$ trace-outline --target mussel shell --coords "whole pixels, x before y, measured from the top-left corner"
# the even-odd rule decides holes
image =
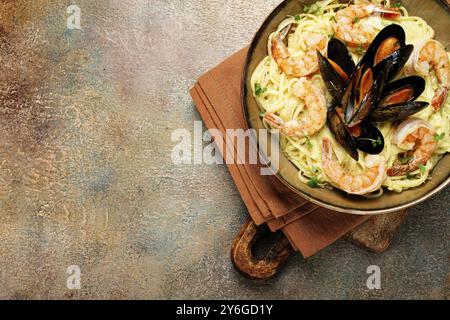
[[[328,59],[330,59],[340,66],[345,73],[350,77],[355,69],[355,64],[351,57],[349,52],[347,48],[344,43],[339,40],[333,37],[328,44],[327,53]]]
[[[360,124],[360,129],[361,133],[358,137],[354,137],[357,148],[362,151],[369,154],[378,154],[382,152],[385,145],[384,138],[382,134],[377,127],[372,124],[371,122],[366,120]],[[374,144],[373,141],[378,142]]]
[[[364,96],[358,98],[358,91],[361,86],[360,82],[364,77],[358,75],[358,73],[363,73],[370,69],[363,65],[355,73],[351,80],[354,83],[347,88],[346,94],[344,94],[343,104],[345,105],[344,111],[345,119],[345,124],[350,127],[356,126],[365,120],[369,115],[372,109],[378,102],[387,79],[387,75],[390,69],[389,68],[381,69],[376,75],[373,71],[373,84]],[[350,100],[345,98],[349,97],[348,90],[351,90]],[[359,79],[358,83],[355,82]],[[389,66],[389,60],[387,64]]]
[[[344,94],[345,90],[345,82],[341,77],[335,70],[327,58],[322,55],[318,50],[317,52],[319,67],[322,77],[333,99],[333,104],[340,102]]]
[[[401,70],[405,65],[412,53],[414,49],[414,45],[406,45],[395,51],[382,61],[376,65],[373,69],[374,75],[377,76],[384,70],[388,70],[387,77],[387,81],[392,80]]]
[[[398,41],[401,47],[405,47],[405,41],[406,37],[404,29],[399,25],[395,24],[391,24],[380,31],[374,39],[361,60],[359,65],[366,65],[370,67],[374,67],[374,62],[377,51],[381,44],[387,39],[391,37],[395,37]]]
[[[381,96],[380,102],[381,106],[385,100],[393,94],[407,88],[411,88],[414,94],[408,99],[401,102],[404,103],[416,100],[423,92],[425,88],[425,81],[422,77],[418,76],[409,76],[390,83],[384,87],[383,92]],[[401,104],[399,102],[395,104]]]
[[[355,141],[348,129],[341,118],[338,114],[334,107],[333,107],[328,110],[327,117],[327,123],[330,130],[339,144],[340,144],[353,159],[358,160],[358,153]]]
[[[400,104],[396,104],[383,107],[379,106],[373,110],[370,114],[370,120],[378,122],[391,121],[389,122],[399,121],[403,120],[412,115],[426,108],[430,104],[427,102],[411,101],[409,102]]]

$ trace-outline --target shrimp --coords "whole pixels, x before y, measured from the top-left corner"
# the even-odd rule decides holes
[[[348,172],[340,165],[336,156],[333,151],[332,143],[328,138],[324,138],[322,142],[322,166],[324,174],[330,179],[332,184],[344,191],[350,194],[363,195],[373,192],[381,188],[383,182],[386,178],[385,157],[378,155],[367,155],[365,159],[366,172],[359,174],[353,174]]]
[[[404,164],[397,162],[392,167],[387,170],[388,176],[394,176],[403,175],[418,169],[420,164],[425,166],[433,153],[437,145],[436,141],[434,139],[434,135],[436,132],[435,128],[428,122],[417,118],[409,118],[401,123],[396,129],[393,136],[392,142],[401,148],[408,151],[412,151],[411,159],[408,163]]]
[[[435,40],[429,40],[415,50],[412,58],[414,70],[420,74],[420,75],[427,76],[433,68],[438,81],[439,86],[436,90],[431,102],[432,110],[438,111],[446,100],[450,86],[450,65],[447,52],[444,46],[439,42]]]
[[[399,10],[394,8],[389,8],[368,2],[365,3],[351,5],[337,12],[334,25],[335,37],[346,43],[351,47],[355,48],[360,47],[367,49],[370,44],[373,40],[378,31],[370,25],[366,24],[361,24],[360,20],[375,14],[379,14],[388,19],[398,19],[401,15]]]
[[[273,113],[269,112],[265,114],[264,119],[272,128],[279,129],[280,133],[290,137],[303,138],[306,136],[311,136],[320,131],[325,124],[326,120],[326,112],[327,114],[325,95],[323,91],[318,87],[305,78],[300,78],[293,90],[294,95],[304,100],[308,115],[299,120],[295,119],[285,122],[279,117]]]
[[[326,35],[309,32],[305,35],[305,43],[307,50],[302,56],[296,58],[292,57],[285,43],[288,34],[289,34],[292,25],[288,25],[280,31],[278,35],[273,38],[272,43],[272,55],[279,67],[286,75],[296,77],[302,77],[307,76],[317,71],[319,67],[317,55],[317,51],[324,53],[328,42],[328,38]]]

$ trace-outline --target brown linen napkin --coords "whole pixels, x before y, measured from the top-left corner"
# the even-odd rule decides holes
[[[272,176],[265,176],[269,178],[264,184],[272,184],[272,188],[265,188],[257,189],[246,169],[249,165],[228,164],[229,171],[253,219],[258,225],[267,222],[272,231],[278,230],[287,224],[294,221],[302,215],[316,208],[302,198],[292,197],[292,192],[289,190]],[[216,114],[211,115],[206,106],[209,102],[203,102],[206,97],[197,83],[190,92],[205,123],[208,128],[218,128],[224,135],[226,130]],[[276,200],[270,210],[264,199],[265,196],[270,197],[277,197],[278,204]],[[282,198],[291,199],[295,202],[286,208]],[[301,215],[293,210],[304,205],[306,206],[304,211]],[[252,172],[252,175],[260,177],[259,172]],[[225,141],[222,141],[223,145],[225,145]],[[275,216],[279,218],[272,218]]]
[[[293,247],[301,251],[304,257],[310,256],[333,242],[369,218],[363,216],[347,215],[319,207],[298,196],[291,191],[274,176],[264,176],[260,175],[261,164],[256,165],[242,164],[227,164],[232,177],[253,220],[258,224],[267,222],[272,231],[282,228]],[[242,110],[240,87],[242,79],[244,62],[247,52],[246,47],[232,56],[213,69],[201,76],[190,92],[194,102],[207,128],[216,128],[223,133],[224,158],[228,152],[236,156],[236,150],[231,150],[233,146],[226,146],[225,141],[226,129],[247,129]]]

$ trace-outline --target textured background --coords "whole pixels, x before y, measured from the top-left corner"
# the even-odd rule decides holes
[[[174,166],[171,161],[171,132],[178,127],[193,131],[193,120],[200,120],[187,92],[199,75],[248,43],[257,27],[278,1],[203,0],[99,1],[84,0],[70,1],[1,1],[0,6],[0,218],[0,298],[349,298],[450,298],[449,249],[449,189],[413,210],[388,251],[381,255],[372,254],[340,241],[306,261],[298,255],[292,257],[280,276],[268,282],[258,283],[244,279],[234,271],[229,260],[229,246],[246,215],[246,210],[224,166],[192,165]],[[82,30],[66,30],[66,5],[77,3],[82,11]],[[377,291],[366,290],[366,267],[376,263],[382,270],[382,289]],[[82,290],[71,291],[66,288],[66,267],[75,264],[82,269]]]

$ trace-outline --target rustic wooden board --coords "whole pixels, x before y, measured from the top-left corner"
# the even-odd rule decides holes
[[[403,210],[398,212],[380,215],[375,216],[345,236],[345,239],[360,247],[370,251],[380,253],[384,251],[388,248],[398,229],[405,220],[407,215],[407,210]]]
[[[258,280],[265,280],[274,276],[280,272],[283,264],[289,256],[294,251],[290,245],[286,237],[279,231],[280,237],[268,251],[266,256],[258,260],[253,254],[253,247],[257,241],[263,237],[261,230],[265,227],[263,226],[258,227],[249,217],[241,228],[233,243],[231,250],[231,260],[235,269],[249,279]],[[407,214],[407,209],[393,213],[373,216],[373,217],[343,237],[355,245],[371,252],[380,253],[384,252],[389,246],[402,223],[405,221]]]

